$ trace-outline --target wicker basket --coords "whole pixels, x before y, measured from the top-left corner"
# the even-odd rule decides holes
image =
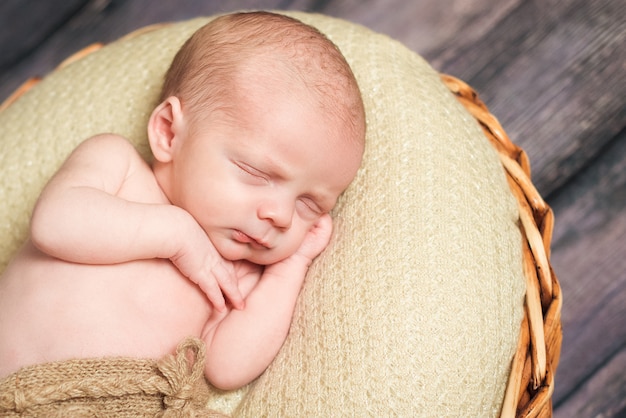
[[[530,180],[530,166],[526,153],[511,141],[495,117],[489,111],[473,89],[463,82],[449,75],[442,75],[442,80],[481,125],[486,136],[498,152],[512,191],[519,204],[524,254],[524,271],[527,287],[524,318],[507,388],[502,413],[502,417],[546,417],[552,415],[551,397],[554,390],[554,375],[559,359],[562,338],[561,317],[562,297],[559,283],[552,269],[549,259],[554,218],[551,208],[545,203]]]
[[[501,126],[472,88],[462,81],[449,75],[441,75],[442,81],[479,123],[487,137],[498,153],[512,191],[518,202],[521,222],[520,226],[523,238],[524,262],[524,272],[527,287],[524,318],[522,324],[516,353],[513,360],[501,415],[503,417],[552,417],[552,404],[551,399],[554,389],[554,374],[559,361],[562,337],[561,318],[562,297],[559,282],[552,269],[549,259],[554,217],[551,208],[546,204],[530,180],[530,166],[526,153],[511,141]],[[1,112],[27,91],[38,83],[39,78],[32,78],[24,83],[0,105]],[[104,45],[97,43],[84,48],[63,61],[58,68],[63,67],[101,48]],[[125,36],[130,37],[167,25],[163,24],[142,28]]]

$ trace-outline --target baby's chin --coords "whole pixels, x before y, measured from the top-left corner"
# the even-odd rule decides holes
[[[221,256],[225,259],[233,262],[242,260],[261,265],[269,265],[274,264],[287,258],[290,254],[286,254],[276,249],[272,250],[258,250],[252,249],[246,246],[241,246],[237,245],[237,246],[226,248],[220,248],[216,247]]]
[[[263,253],[253,254],[248,257],[242,258],[248,261],[260,265],[270,265],[275,264],[287,258],[289,255],[279,254],[270,254],[270,252]]]

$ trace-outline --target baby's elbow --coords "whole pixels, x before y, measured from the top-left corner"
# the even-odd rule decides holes
[[[85,241],[78,241],[76,237],[82,240],[85,232],[73,227],[72,221],[70,221],[66,206],[61,202],[41,197],[33,210],[30,222],[30,230],[29,238],[33,245],[40,251],[53,257],[69,260],[68,257],[81,248],[78,244]]]
[[[55,253],[54,252],[56,241],[56,236],[59,235],[51,231],[51,224],[45,218],[40,215],[35,208],[30,224],[30,239],[32,243],[36,248],[47,254]]]

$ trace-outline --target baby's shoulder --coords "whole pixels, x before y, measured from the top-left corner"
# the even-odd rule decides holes
[[[99,155],[113,155],[118,156],[126,154],[138,155],[137,151],[128,139],[120,135],[111,133],[101,133],[88,138],[78,145],[74,152],[79,152],[102,153]]]
[[[126,138],[118,134],[106,133],[102,133],[91,137],[83,141],[74,151],[72,157],[88,162],[92,161],[95,168],[99,166],[111,170],[121,171],[125,173],[132,172],[138,170],[147,171],[151,171],[149,166],[132,143]]]
[[[90,177],[94,179],[88,183],[98,184],[107,192],[130,200],[151,203],[160,199],[161,194],[152,169],[135,147],[128,139],[120,135],[109,133],[103,133],[87,138],[76,148],[68,160],[69,168],[84,177]]]

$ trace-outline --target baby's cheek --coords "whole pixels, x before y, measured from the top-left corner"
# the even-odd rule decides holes
[[[307,234],[308,230],[299,229],[298,231],[289,231],[291,232],[288,237],[284,237],[287,238],[281,242],[281,245],[275,248],[275,252],[272,254],[275,259],[275,262],[287,258],[292,255],[296,253],[304,241]]]

